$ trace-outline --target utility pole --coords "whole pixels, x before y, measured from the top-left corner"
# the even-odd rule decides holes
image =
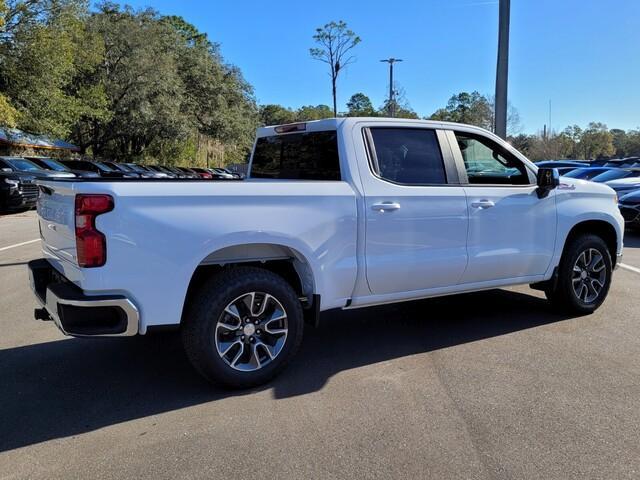
[[[496,134],[506,140],[507,116],[507,101],[508,67],[509,35],[510,11],[510,0],[499,0],[499,25],[498,48],[496,78],[495,101],[495,122],[494,129]]]
[[[394,118],[395,110],[394,98],[393,77],[393,67],[394,63],[398,62],[402,62],[404,60],[391,57],[391,58],[380,60],[382,62],[389,63],[389,115]]]

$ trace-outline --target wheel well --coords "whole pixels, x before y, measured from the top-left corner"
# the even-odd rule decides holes
[[[600,220],[588,220],[580,223],[574,226],[569,233],[565,242],[565,248],[572,239],[582,234],[592,234],[598,236],[604,240],[610,253],[612,264],[614,267],[617,260],[617,234],[615,228],[608,222]]]
[[[305,299],[307,304],[311,305],[314,295],[313,275],[310,267],[304,258],[299,253],[292,250],[287,247],[261,244],[243,246],[241,251],[236,247],[230,247],[210,255],[198,266],[193,274],[189,284],[183,308],[183,313],[202,284],[213,275],[238,266],[251,266],[268,270],[281,276],[294,290],[298,296]],[[271,258],[259,258],[269,253]]]

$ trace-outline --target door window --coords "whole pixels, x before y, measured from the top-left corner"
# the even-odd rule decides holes
[[[443,184],[447,183],[443,160],[436,134],[434,130],[414,128],[371,128],[370,130],[375,152],[373,168],[380,177],[395,183],[410,185],[424,185]]]
[[[469,184],[493,184],[516,185],[527,185],[531,183],[525,165],[513,155],[496,143],[484,137],[463,132],[455,132],[456,139],[461,152],[468,178]]]

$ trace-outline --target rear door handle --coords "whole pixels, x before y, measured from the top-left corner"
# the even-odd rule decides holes
[[[484,209],[490,208],[496,205],[493,201],[485,199],[480,200],[475,202],[472,202],[471,206],[475,208]]]
[[[401,208],[400,204],[396,202],[383,202],[381,203],[374,204],[370,207],[375,211],[382,212],[388,211],[392,211],[397,210]]]

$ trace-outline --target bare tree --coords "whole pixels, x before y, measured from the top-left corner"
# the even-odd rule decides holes
[[[355,61],[355,57],[348,56],[348,52],[362,40],[352,30],[348,29],[347,24],[343,21],[337,22],[333,21],[316,30],[316,34],[312,37],[320,47],[310,49],[310,54],[312,58],[323,62],[329,64],[332,86],[333,106],[334,116],[337,116],[337,109],[336,86],[338,75],[344,68]]]

